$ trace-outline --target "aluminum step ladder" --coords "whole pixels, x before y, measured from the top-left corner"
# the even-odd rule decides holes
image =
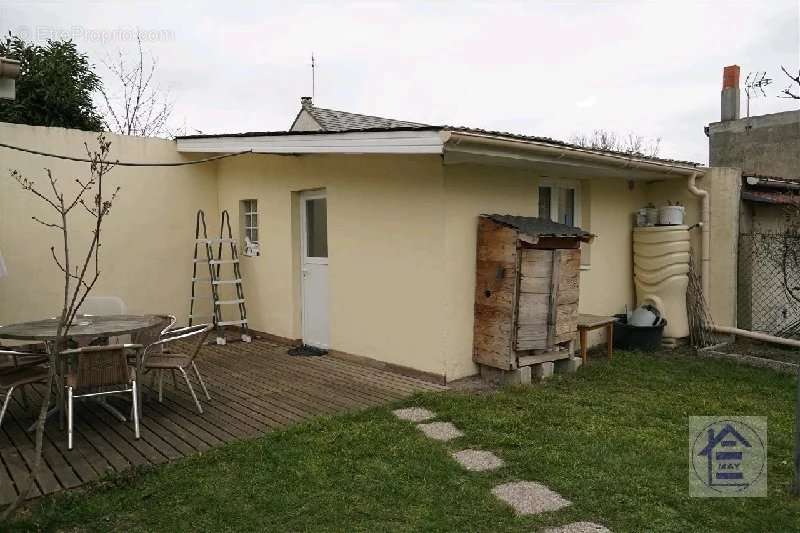
[[[236,239],[233,238],[228,210],[222,211],[219,238],[208,238],[204,210],[198,210],[196,217],[196,226],[189,317],[190,327],[197,318],[211,318],[216,329],[216,344],[226,345],[225,326],[239,326],[242,342],[252,342],[248,325],[243,286]],[[198,295],[198,284],[208,283],[211,294],[212,315],[196,315],[196,302],[204,297]],[[223,314],[223,306],[237,305],[239,318],[232,320],[225,320]],[[235,296],[231,299],[221,299],[220,294],[222,286],[234,286]],[[202,277],[198,270],[198,265],[207,264],[208,270],[208,278]],[[232,265],[232,277],[224,278],[222,268],[226,265]],[[224,257],[223,251],[229,250],[229,257]],[[215,253],[213,244],[218,245]]]

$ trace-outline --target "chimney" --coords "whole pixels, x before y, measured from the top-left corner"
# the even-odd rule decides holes
[[[301,106],[304,107],[313,107],[312,97],[307,96],[303,96],[300,98]]]
[[[739,120],[740,116],[740,91],[739,87],[740,69],[738,65],[725,66],[723,73],[723,85],[721,93],[721,121]]]

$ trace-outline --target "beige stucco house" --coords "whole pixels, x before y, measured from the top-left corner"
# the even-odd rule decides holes
[[[410,369],[447,382],[476,373],[472,348],[477,219],[483,213],[541,216],[582,227],[598,236],[583,249],[580,285],[580,312],[613,315],[634,304],[631,233],[633,212],[649,203],[684,202],[689,225],[699,221],[700,199],[688,192],[687,183],[692,176],[702,188],[727,187],[728,179],[715,179],[716,170],[686,162],[587,149],[550,139],[459,127],[426,125],[319,108],[306,98],[289,131],[187,136],[171,141],[112,137],[112,150],[120,160],[180,161],[232,152],[252,152],[200,165],[149,170],[119,168],[114,171],[123,188],[103,244],[108,266],[98,292],[121,295],[132,312],[170,311],[185,319],[188,309],[195,210],[205,208],[214,226],[221,210],[229,210],[238,236],[259,242],[260,254],[241,259],[251,329]],[[49,280],[55,270],[49,262],[45,228],[32,227],[28,217],[39,208],[6,180],[0,180],[0,247],[11,275],[0,280],[0,323],[41,317],[42,309],[58,301],[58,283]],[[78,153],[89,134],[65,130],[2,124],[0,141],[60,153]],[[0,166],[36,173],[47,163],[66,174],[79,172],[80,164],[3,151]],[[729,297],[724,276],[717,277],[710,290],[711,305],[723,310]],[[721,203],[715,213],[713,192],[711,228],[729,225]],[[731,259],[724,250],[711,254],[711,269]],[[41,280],[36,292],[29,281],[19,272],[33,273]]]

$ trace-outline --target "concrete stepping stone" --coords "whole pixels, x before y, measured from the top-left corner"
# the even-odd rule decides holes
[[[543,485],[535,482],[520,481],[501,484],[492,489],[492,493],[499,499],[511,506],[518,515],[536,514],[558,510],[571,504],[571,502],[565,499],[555,492]]]
[[[431,422],[433,423],[418,424],[417,428],[421,430],[428,438],[441,441],[448,441],[465,435],[450,422]]]
[[[462,467],[469,471],[484,471],[496,469],[504,465],[503,460],[498,457],[493,453],[489,451],[466,449],[450,454],[454,459],[461,464]]]
[[[416,407],[409,408],[403,408],[392,411],[395,416],[399,419],[414,422],[421,422],[433,418],[435,418],[436,414],[424,408]]]
[[[553,528],[549,528],[543,531],[543,533],[613,533],[607,528],[598,524],[590,522],[575,522],[559,527]]]

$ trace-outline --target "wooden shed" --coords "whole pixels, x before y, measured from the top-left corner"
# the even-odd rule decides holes
[[[479,364],[503,370],[514,370],[520,367],[571,357],[577,330],[579,288],[580,244],[594,238],[591,234],[579,228],[553,222],[547,219],[494,214],[480,216],[478,227],[473,360]]]

